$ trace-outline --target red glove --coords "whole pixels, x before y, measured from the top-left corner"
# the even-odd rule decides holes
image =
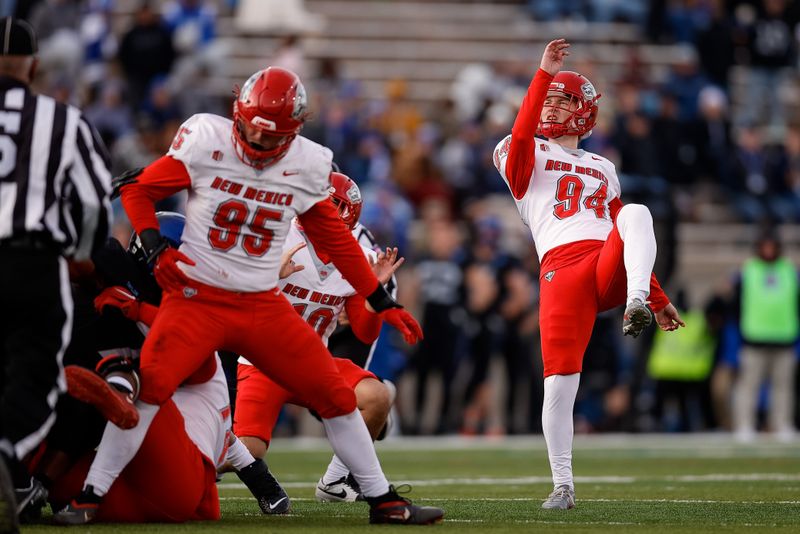
[[[166,291],[175,290],[179,289],[184,286],[190,285],[191,281],[177,265],[179,261],[192,266],[197,264],[184,254],[173,248],[167,248],[158,255],[154,269],[154,273],[156,280],[160,287]]]
[[[119,286],[113,286],[105,289],[95,298],[94,303],[95,308],[98,313],[103,314],[106,307],[111,307],[119,309],[126,318],[135,321],[139,321],[140,309],[140,303],[133,294],[130,293],[126,288]]]
[[[423,339],[423,333],[421,327],[412,315],[402,308],[391,308],[378,314],[380,318],[390,324],[401,332],[407,344],[412,345]]]

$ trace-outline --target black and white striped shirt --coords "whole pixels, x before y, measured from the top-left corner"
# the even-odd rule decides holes
[[[108,236],[111,213],[109,195],[111,187],[110,160],[107,152],[95,129],[85,119],[77,108],[59,103],[47,96],[33,94],[23,82],[0,76],[0,242],[31,235],[56,243],[64,255],[80,260],[88,258],[92,251],[100,247]]]

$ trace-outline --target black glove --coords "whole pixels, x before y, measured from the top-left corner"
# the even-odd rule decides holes
[[[153,264],[158,256],[169,247],[168,243],[158,230],[149,228],[142,231],[138,236],[148,264]]]

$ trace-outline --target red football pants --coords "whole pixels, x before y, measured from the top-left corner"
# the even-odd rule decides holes
[[[597,313],[625,304],[627,293],[627,277],[623,259],[623,242],[615,224],[606,241],[590,240],[569,243],[548,251],[542,263],[540,278],[540,324],[544,377],[556,374],[565,375],[581,372],[583,357],[591,335]]]
[[[211,461],[203,455],[184,430],[184,419],[174,403],[170,400],[162,405],[148,431],[141,448],[115,481],[101,503],[97,517],[98,521],[119,522],[180,522],[196,520],[218,520],[220,516],[219,502],[216,484],[216,470]],[[55,481],[50,491],[50,501],[59,509],[80,492],[96,453],[92,452],[84,456],[62,477]]]
[[[325,419],[348,414],[357,409],[354,391],[344,382],[330,354],[316,333],[295,311],[278,289],[255,293],[236,293],[193,282],[191,292],[188,287],[182,292],[168,292],[162,302],[159,313],[141,350],[141,401],[160,405],[169,399],[179,385],[206,367],[215,350],[222,349],[243,355],[262,372]]]
[[[289,403],[307,407],[302,399],[294,397],[291,393],[271,380],[252,365],[239,364],[237,372],[237,383],[236,406],[234,417],[234,433],[239,437],[245,436],[256,437],[266,442],[270,441],[272,432],[284,404]],[[374,374],[358,366],[349,359],[333,358],[339,372],[347,385],[353,390],[361,380],[369,378],[378,379]]]

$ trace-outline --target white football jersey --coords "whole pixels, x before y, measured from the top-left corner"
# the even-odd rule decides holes
[[[582,240],[605,240],[613,227],[608,206],[611,200],[620,196],[621,189],[614,165],[607,159],[585,151],[567,149],[558,144],[537,138],[535,144],[535,164],[528,188],[522,199],[515,201],[523,221],[531,231],[540,261],[546,252],[560,245]],[[510,135],[498,144],[494,152],[494,163],[504,180],[508,184],[506,164],[511,140]]]
[[[327,346],[329,337],[336,327],[339,316],[344,308],[347,299],[355,295],[356,291],[332,263],[325,264],[316,256],[312,244],[307,240],[296,220],[291,225],[284,247],[284,252],[303,241],[308,245],[294,254],[293,260],[296,264],[306,266],[303,270],[299,271],[280,281],[280,287],[283,294],[289,301],[297,312],[320,336],[323,342]],[[376,259],[376,252],[362,244],[361,248],[366,256]],[[240,357],[238,362],[252,365],[246,358]]]
[[[228,436],[231,428],[231,412],[228,388],[221,361],[219,356],[215,354],[216,364],[216,372],[210,380],[201,384],[180,386],[171,397],[184,418],[186,431],[191,440],[196,444],[199,450],[219,468],[224,462],[226,457]]]
[[[244,164],[237,155],[232,140],[232,120],[210,114],[198,114],[185,121],[167,154],[184,163],[191,179],[191,189],[186,211],[186,222],[180,250],[196,262],[196,266],[179,264],[189,277],[206,284],[233,291],[253,292],[269,290],[277,285],[283,244],[291,221],[320,201],[328,198],[332,151],[298,135],[283,158],[262,170]]]

